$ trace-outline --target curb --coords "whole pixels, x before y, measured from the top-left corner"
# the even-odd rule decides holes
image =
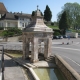
[[[75,80],[80,80],[80,76],[69,64],[58,55],[55,55],[55,58],[58,58],[57,59],[61,61],[61,62],[66,68],[73,76],[74,78],[75,76]],[[58,67],[58,61],[57,63],[56,59],[55,60],[55,61]]]

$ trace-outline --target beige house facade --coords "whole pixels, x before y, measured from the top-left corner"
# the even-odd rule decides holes
[[[4,27],[4,29],[7,29],[7,27],[16,27],[22,30],[29,24],[30,24],[31,20],[31,15],[30,14],[18,13],[8,13],[10,12],[6,13],[1,17],[0,22],[0,27]]]
[[[0,2],[0,27],[4,27],[4,29],[7,29],[7,27],[17,27],[22,30],[23,29],[29,24],[30,24],[31,20],[31,14],[27,14],[20,12],[22,13],[17,12],[11,13],[13,12],[8,12],[6,8],[3,3]]]

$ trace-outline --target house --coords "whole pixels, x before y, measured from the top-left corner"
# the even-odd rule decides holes
[[[17,13],[13,12],[15,13],[9,12],[6,13],[1,17],[0,22],[0,27],[4,27],[4,29],[7,29],[7,27],[17,27],[22,30],[23,29],[31,22],[31,15],[29,14]]]
[[[3,4],[4,3],[0,3],[0,6],[3,8],[0,8],[1,17],[0,20],[0,27],[4,27],[4,29],[7,29],[9,27],[17,27],[22,30],[29,24],[30,24],[31,20],[31,14],[27,14],[20,12],[22,13],[17,12],[11,13],[13,12],[8,12]],[[4,13],[2,13],[3,10]]]

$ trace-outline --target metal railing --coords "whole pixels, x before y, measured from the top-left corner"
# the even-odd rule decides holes
[[[0,45],[1,49],[0,48],[1,54],[1,80],[4,80],[4,46],[2,45]]]

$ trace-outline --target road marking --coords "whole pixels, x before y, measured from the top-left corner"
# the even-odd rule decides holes
[[[72,45],[76,45],[80,44],[80,42],[76,42],[74,43],[73,41]]]
[[[69,48],[59,47],[51,47],[54,48],[66,49],[73,50],[80,51],[80,49]]]
[[[62,42],[56,42],[52,42],[52,44],[63,44],[61,43],[64,42],[64,44],[66,44],[68,43],[63,41]],[[80,42],[72,42],[74,43],[70,42],[68,42],[72,45],[75,45],[80,44]]]
[[[80,64],[79,64],[75,61],[66,56],[62,55],[63,56],[70,60],[79,66],[80,66]]]

